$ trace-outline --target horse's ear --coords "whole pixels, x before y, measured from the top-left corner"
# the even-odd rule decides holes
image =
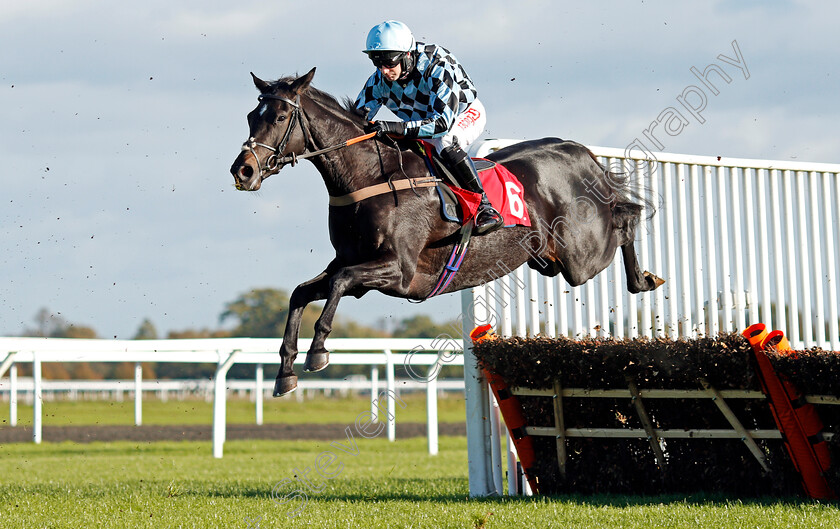
[[[268,89],[270,85],[266,82],[257,77],[253,72],[250,72],[254,83],[256,87],[261,93],[265,93]]]
[[[299,94],[303,92],[308,88],[315,73],[316,69],[314,66],[308,73],[295,80],[291,85],[291,89],[294,93]]]

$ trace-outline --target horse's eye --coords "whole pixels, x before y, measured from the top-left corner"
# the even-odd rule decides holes
[[[276,118],[276,123],[280,123],[286,120],[286,116],[285,115],[281,115]]]

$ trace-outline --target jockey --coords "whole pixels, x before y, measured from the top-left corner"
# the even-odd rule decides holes
[[[371,75],[355,102],[355,108],[366,111],[369,122],[383,104],[403,121],[375,121],[366,127],[366,131],[397,135],[409,138],[421,138],[433,145],[462,188],[482,195],[475,221],[475,234],[482,235],[500,228],[504,221],[488,200],[471,159],[463,150],[482,133],[486,120],[484,107],[478,99],[475,86],[455,57],[444,48],[430,44],[417,43],[408,27],[399,21],[386,21],[372,28],[368,35],[364,52],[369,56],[377,70]]]

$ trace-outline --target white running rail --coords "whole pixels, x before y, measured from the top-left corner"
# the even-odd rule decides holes
[[[41,376],[41,365],[46,362],[135,362],[134,394],[135,398],[135,424],[141,424],[143,382],[141,364],[145,362],[215,363],[217,367],[213,383],[213,456],[220,459],[223,455],[226,421],[227,371],[233,364],[256,364],[256,384],[261,384],[263,364],[279,364],[279,351],[283,339],[227,338],[221,339],[171,340],[99,340],[44,338],[0,338],[0,378],[10,371],[10,417],[14,425],[17,419],[17,396],[19,388],[16,366],[22,363],[33,363],[33,442],[41,443],[43,429],[42,412],[44,383]],[[386,393],[396,395],[395,367],[410,365],[412,373],[426,375],[425,369],[435,373],[442,362],[452,365],[463,365],[463,356],[451,354],[462,350],[460,341],[449,340],[400,338],[363,339],[338,338],[327,340],[326,347],[333,352],[330,359],[332,365],[365,365],[376,371],[375,382],[371,382],[371,411],[375,410],[379,398],[378,367],[385,367]],[[426,382],[429,453],[437,454],[437,380],[433,378],[430,384]],[[387,430],[389,440],[395,440],[395,401],[388,397]],[[262,391],[256,391],[257,421],[261,423]],[[311,339],[300,339],[299,350],[307,351]],[[306,354],[302,352],[295,363],[302,364]]]

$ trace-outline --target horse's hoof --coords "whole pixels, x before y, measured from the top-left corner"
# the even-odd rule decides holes
[[[664,284],[666,282],[664,279],[657,276],[645,270],[644,275],[648,282],[648,283],[652,283],[652,288],[649,290],[653,290]]]
[[[307,354],[304,366],[304,371],[309,372],[317,372],[326,368],[329,364],[329,351],[314,352],[310,351]]]
[[[295,390],[297,386],[298,377],[295,374],[283,377],[279,377],[276,379],[273,393],[273,397],[280,397],[289,393]]]

